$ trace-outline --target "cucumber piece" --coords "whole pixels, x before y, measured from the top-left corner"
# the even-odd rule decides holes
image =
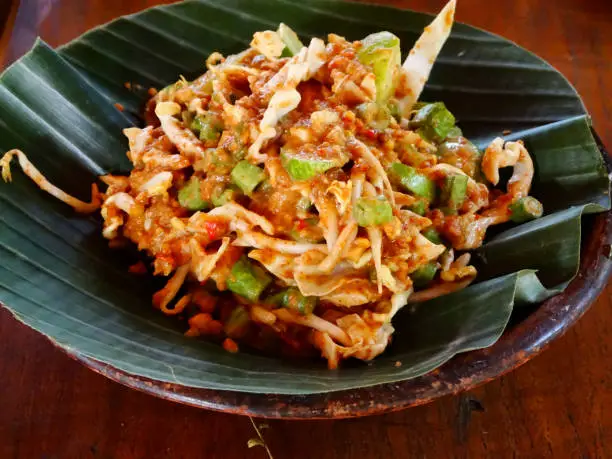
[[[437,102],[425,105],[417,111],[410,123],[412,127],[418,127],[417,132],[424,138],[429,141],[439,143],[445,140],[455,127],[455,118],[442,102]]]
[[[394,94],[397,83],[397,77],[401,62],[400,39],[392,33],[384,31],[369,35],[362,40],[362,47],[358,53],[358,59],[364,64],[372,66],[375,77],[375,83],[377,92],[376,101],[380,103],[385,103]]]
[[[316,176],[317,176],[334,167],[341,167],[343,164],[331,159],[322,159],[302,156],[289,153],[286,151],[281,151],[281,163],[293,181],[302,181],[309,180]]]
[[[387,223],[392,220],[393,216],[391,204],[385,199],[371,198],[359,198],[354,205],[353,214],[355,219],[359,225],[365,227],[379,225]]]
[[[281,57],[290,57],[295,55],[299,53],[304,46],[300,39],[294,31],[284,23],[280,23],[277,33],[285,45]]]
[[[463,136],[463,133],[461,129],[457,126],[453,126],[448,132],[446,138],[446,140],[455,140]]]

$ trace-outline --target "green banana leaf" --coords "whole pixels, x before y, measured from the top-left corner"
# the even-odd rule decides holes
[[[580,254],[581,215],[610,208],[609,178],[590,130],[590,120],[578,95],[565,78],[547,63],[509,41],[465,25],[457,24],[433,71],[422,99],[445,101],[468,136],[482,146],[506,129],[512,129],[512,137],[523,139],[534,158],[537,170],[532,193],[544,203],[546,215],[538,221],[505,229],[494,236],[478,251],[479,282],[465,290],[400,312],[393,323],[397,331],[392,346],[372,363],[351,362],[336,371],[328,371],[322,361],[290,360],[266,356],[227,353],[215,344],[183,337],[184,324],[163,316],[149,305],[155,281],[127,274],[133,255],[109,250],[101,235],[99,217],[81,217],[40,190],[15,169],[13,184],[0,186],[0,298],[19,320],[46,335],[59,345],[140,376],[197,387],[265,393],[304,394],[347,389],[414,378],[437,367],[457,353],[489,346],[501,336],[516,304],[534,304],[562,290],[576,273]],[[140,114],[148,87],[162,88],[184,74],[188,79],[202,72],[207,55],[216,50],[230,54],[246,47],[254,31],[273,28],[282,20],[305,38],[334,32],[355,40],[383,28],[399,35],[406,53],[431,17],[413,12],[333,0],[205,0],[153,8],[99,27],[55,51],[41,41],[0,76],[0,151],[20,147],[50,180],[72,194],[87,200],[91,181],[104,172],[128,171],[127,144],[120,129],[141,122]],[[116,102],[124,106],[123,113],[113,106]],[[123,83],[132,82],[131,91]]]

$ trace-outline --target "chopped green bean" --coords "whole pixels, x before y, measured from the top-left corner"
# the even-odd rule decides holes
[[[241,338],[245,336],[248,331],[250,320],[249,313],[245,307],[241,306],[238,306],[233,309],[229,318],[225,323],[223,328],[226,335],[232,338]]]
[[[513,222],[521,223],[541,217],[543,214],[543,206],[541,202],[530,196],[518,199],[518,200],[510,205],[511,215],[510,217]]]
[[[296,288],[289,288],[273,295],[266,300],[266,303],[281,307],[291,309],[304,315],[312,313],[317,305],[317,297],[307,297],[301,294],[301,292]]]
[[[426,200],[421,199],[416,202],[411,206],[409,208],[411,211],[419,215],[423,216],[427,213],[428,204]]]
[[[260,267],[250,262],[247,257],[242,256],[232,267],[230,275],[227,280],[227,286],[229,290],[248,299],[252,302],[256,302],[261,294],[272,281],[271,277]]]
[[[435,244],[442,244],[442,240],[440,235],[438,231],[434,228],[432,227],[428,227],[430,228],[427,228],[422,231],[422,235],[430,241]]]
[[[242,160],[232,169],[231,176],[232,182],[240,188],[247,195],[252,193],[256,186],[266,178],[265,172],[260,168],[250,163],[246,160]]]
[[[207,114],[205,115],[196,115],[190,125],[190,129],[199,136],[200,140],[207,142],[217,141],[223,129],[223,123],[221,118]]]
[[[285,306],[284,305],[284,304],[286,296],[286,289],[281,291],[273,294],[267,297],[264,301],[265,304],[274,306],[276,308]]]
[[[217,207],[224,205],[231,201],[235,200],[239,194],[238,190],[231,187],[225,189],[219,193],[213,194],[212,199],[212,204]]]
[[[413,282],[414,288],[421,288],[425,287],[431,283],[435,276],[438,269],[438,265],[436,263],[430,262],[413,272],[410,276]]]
[[[203,210],[210,208],[210,203],[201,198],[200,180],[196,177],[192,177],[178,192],[178,199],[179,203],[182,207],[192,211]]]
[[[415,168],[396,162],[391,165],[391,173],[396,176],[401,186],[406,190],[416,195],[427,199],[431,201],[435,198],[436,190],[435,182],[427,177],[417,172]]]
[[[458,174],[446,176],[444,182],[442,189],[441,200],[445,213],[452,214],[456,214],[459,209],[465,200],[467,192],[468,177],[466,175]]]

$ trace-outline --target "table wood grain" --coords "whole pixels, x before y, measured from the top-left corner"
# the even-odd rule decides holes
[[[275,459],[473,458],[612,458],[612,283],[581,321],[540,356],[510,374],[461,396],[444,398],[432,404],[382,416],[344,421],[270,421],[263,433]],[[262,448],[247,449],[247,440],[255,436],[248,418],[210,412],[173,404],[126,388],[88,370],[64,355],[38,334],[17,323],[5,310],[0,315],[0,459],[69,458],[124,459],[266,458]],[[552,63],[577,87],[593,117],[595,127],[608,147],[612,144],[612,4],[609,0],[459,0],[457,19],[508,37]],[[5,18],[0,39],[0,59],[4,65],[21,56],[38,34],[55,47],[98,24],[161,2],[146,0],[3,0],[0,17]],[[444,0],[382,1],[381,3],[435,13],[442,5]]]

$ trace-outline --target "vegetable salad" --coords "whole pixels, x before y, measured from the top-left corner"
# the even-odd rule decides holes
[[[542,216],[542,204],[528,194],[534,173],[532,161],[523,143],[496,139],[482,152],[465,137],[445,103],[418,101],[434,61],[452,28],[455,4],[452,0],[430,24],[402,64],[399,38],[388,32],[375,33],[355,42],[331,33],[326,42],[316,37],[305,43],[287,26],[255,33],[249,48],[227,58],[215,52],[207,59],[205,73],[190,82],[183,78],[156,93],[145,106],[146,127],[125,129],[133,169],[128,176],[107,175],[100,178],[107,187],[102,194],[94,184],[91,203],[85,203],[63,192],[47,181],[20,150],[11,150],[2,158],[3,178],[10,179],[9,162],[16,155],[23,170],[43,189],[81,212],[101,211],[104,236],[114,248],[134,244],[152,258],[151,272],[168,278],[167,285],[153,296],[153,306],[166,314],[186,318],[188,336],[218,339],[229,352],[236,352],[240,345],[291,355],[320,354],[333,369],[346,357],[369,360],[384,352],[393,334],[392,318],[401,308],[465,288],[478,276],[468,252],[482,245],[488,227],[510,221],[519,223]],[[500,179],[500,168],[514,168],[508,183]],[[141,263],[130,270],[141,274],[149,269]]]

